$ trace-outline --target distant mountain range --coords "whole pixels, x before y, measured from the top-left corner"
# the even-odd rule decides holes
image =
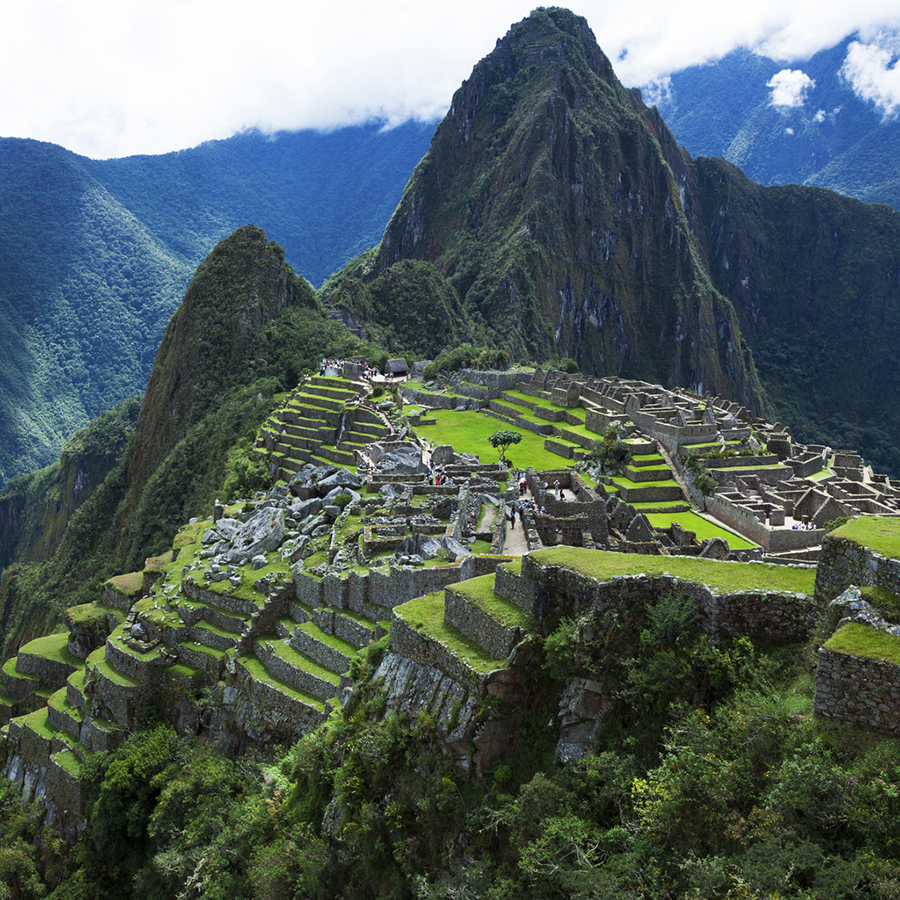
[[[765,185],[797,183],[824,187],[869,202],[883,202],[900,209],[900,122],[896,115],[887,117],[873,102],[861,99],[843,71],[854,36],[805,60],[779,61],[756,55],[745,49],[733,51],[715,63],[689,68],[672,75],[667,88],[655,97],[648,93],[644,100],[654,102],[677,140],[694,156],[722,157],[740,167],[749,177]],[[773,90],[780,82],[787,88],[776,97]]]
[[[80,157],[55,145],[22,139],[0,139],[0,484],[14,475],[49,464],[75,430],[126,397],[143,392],[165,326],[183,296],[195,268],[218,241],[247,223],[263,226],[285,249],[288,261],[315,286],[363,249],[378,242],[412,169],[426,150],[434,126],[409,123],[387,131],[374,124],[324,133],[308,131],[270,136],[251,132],[176,153],[101,161]]]
[[[878,334],[861,367],[871,375],[853,402],[821,391],[822,380],[857,355],[834,356],[846,330],[845,310],[867,282],[853,271],[850,289],[818,267],[809,285],[777,286],[769,259],[752,264],[767,297],[738,302],[736,242],[752,256],[771,241],[771,256],[788,247],[821,267],[824,244],[804,249],[773,234],[757,241],[753,216],[756,188],[714,163],[693,164],[676,149],[666,125],[694,158],[724,156],[762,184],[805,183],[900,207],[900,126],[856,95],[841,70],[852,40],[789,65],[737,50],[714,64],[677,72],[656,102],[661,117],[647,112],[602,64],[587,60],[597,84],[571,66],[565,47],[550,37],[546,48],[492,53],[472,75],[485,81],[457,98],[427,157],[433,125],[408,124],[386,131],[374,125],[321,133],[244,134],[177,153],[96,162],[34,140],[0,139],[0,482],[53,461],[67,438],[104,409],[143,391],[160,338],[196,267],[217,242],[245,223],[259,226],[286,251],[286,260],[315,286],[380,239],[413,170],[416,189],[388,230],[388,241],[330,283],[322,296],[368,327],[370,336],[395,350],[433,356],[444,344],[469,340],[507,348],[513,356],[540,359],[573,356],[589,371],[616,371],[730,392],[748,402],[763,398],[811,441],[828,433],[866,451],[883,467],[900,472],[900,455],[870,397],[896,370],[877,322],[882,313],[893,322],[892,300],[872,299],[880,311],[867,314],[856,339],[867,344],[869,324]],[[684,193],[683,211],[690,221],[705,201],[692,189],[708,176],[741,187],[720,212],[731,224],[728,234],[687,236],[672,186]],[[877,215],[804,193],[783,195],[816,218],[825,204],[840,218],[840,236]],[[802,79],[795,106],[772,106],[772,82],[788,67]],[[518,82],[554,58],[562,64],[561,80],[538,94]],[[890,268],[878,236],[858,259]],[[844,266],[852,241],[835,237],[828,259]],[[794,291],[816,296],[800,328]],[[651,213],[670,237],[668,247],[647,230]],[[661,145],[655,169],[643,170],[654,141]],[[663,336],[647,341],[645,319],[653,319]],[[614,186],[603,182],[613,172],[624,179]]]

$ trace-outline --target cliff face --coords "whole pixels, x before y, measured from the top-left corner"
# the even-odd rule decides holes
[[[584,20],[564,10],[539,10],[510,30],[458,90],[385,233],[373,271],[381,273],[400,260],[412,258],[432,261],[454,286],[473,321],[485,324],[486,338],[507,347],[515,354],[535,358],[572,357],[586,372],[631,375],[725,393],[758,407],[758,386],[731,304],[711,285],[683,210],[683,195],[691,160],[677,147],[660,119],[619,83]]]

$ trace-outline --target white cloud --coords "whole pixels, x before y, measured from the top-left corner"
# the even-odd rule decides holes
[[[770,100],[770,104],[777,107],[784,107],[788,108],[801,107],[805,101],[806,93],[815,86],[815,81],[801,70],[784,69],[777,73],[767,82],[766,86],[772,89]]]
[[[530,14],[535,0],[380,0],[332,0],[328,4],[302,0],[270,0],[256,9],[233,0],[1,0],[0,5],[0,80],[5,86],[0,112],[0,135],[36,138],[56,142],[83,154],[100,157],[174,150],[254,126],[269,130],[309,127],[328,128],[374,118],[431,120],[445,113],[455,89],[512,24]],[[820,0],[760,0],[738,5],[712,0],[646,0],[641,4],[613,4],[605,0],[573,0],[574,11],[585,17],[625,85],[664,88],[666,76],[686,66],[711,61],[740,45],[788,60],[808,55],[862,29],[869,37],[897,16],[896,0],[861,0],[824,11]]]
[[[900,31],[879,31],[867,41],[855,41],[850,44],[841,72],[860,98],[872,102],[888,118],[900,111],[900,67],[897,62],[900,51]]]

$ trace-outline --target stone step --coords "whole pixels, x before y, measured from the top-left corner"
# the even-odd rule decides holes
[[[126,675],[137,683],[148,683],[152,677],[152,671],[154,667],[168,665],[168,659],[163,646],[159,645],[148,651],[141,651],[132,647],[125,641],[123,632],[121,627],[109,636],[104,647],[104,660],[114,671]]]
[[[334,385],[325,385],[311,381],[304,386],[304,393],[307,395],[312,395],[339,401],[343,403],[351,400],[360,393],[360,388],[349,386],[346,388]]]
[[[224,651],[231,649],[236,645],[241,635],[221,628],[208,621],[201,619],[191,628],[191,639],[196,643],[212,649]]]
[[[499,660],[507,658],[515,645],[521,641],[527,632],[535,629],[536,625],[531,616],[513,602],[497,595],[494,591],[494,575],[485,575],[449,586],[445,590],[444,622],[453,626],[484,649],[493,658]]]
[[[40,686],[40,678],[36,675],[19,672],[16,668],[17,657],[10,657],[0,669],[0,690],[9,697],[28,703],[35,689]]]
[[[493,673],[506,667],[506,661],[494,659],[481,646],[444,619],[445,595],[440,592],[413,599],[392,609],[390,627],[392,649],[405,657],[436,669],[461,685],[484,686]]]
[[[337,449],[323,445],[318,448],[317,455],[331,462],[338,463],[342,465],[352,466],[356,466],[356,457],[355,452],[343,452]]]
[[[343,399],[337,400],[309,391],[305,391],[296,397],[292,405],[293,408],[304,410],[305,417],[315,417],[307,415],[305,411],[309,411],[317,409],[332,412],[342,412],[346,403]]]
[[[351,661],[355,656],[357,648],[335,636],[327,634],[311,621],[297,626],[290,640],[292,648],[302,653],[332,672],[339,675],[345,673],[349,668]]]
[[[300,624],[306,622],[312,621],[313,609],[306,605],[295,600],[291,600],[288,604],[288,613],[290,618],[294,624]]]
[[[115,723],[100,717],[86,716],[80,735],[80,742],[87,751],[112,751],[122,744],[128,735],[127,729]]]
[[[369,443],[383,436],[386,430],[381,422],[377,424],[359,421],[358,413],[354,420],[350,434],[354,435],[354,438],[364,443]]]
[[[255,654],[270,674],[296,689],[325,701],[337,695],[340,688],[340,676],[323,667],[307,656],[295,650],[286,640],[273,636],[257,640],[254,649]]]
[[[68,648],[69,632],[60,632],[30,641],[17,652],[16,669],[19,673],[36,675],[40,678],[42,685],[57,689],[65,685],[69,675],[82,665],[82,661],[73,655]]]
[[[70,675],[66,685],[67,697],[70,704],[84,712],[86,709],[86,697],[84,693],[85,677],[85,669],[83,667]]]
[[[638,468],[649,467],[654,467],[665,466],[665,462],[662,456],[658,454],[648,454],[646,455],[632,455],[629,461],[631,465]]]
[[[49,723],[58,730],[66,732],[76,740],[78,740],[84,718],[83,710],[70,703],[67,696],[68,687],[64,687],[52,695],[47,706]]]
[[[249,700],[257,709],[257,716],[261,721],[280,723],[298,735],[311,731],[323,722],[332,708],[321,699],[289,685],[268,671],[255,655],[240,654],[235,657],[236,688],[245,692]]]
[[[21,727],[19,746],[22,757],[30,765],[39,765],[46,766],[49,762],[52,740],[58,730],[49,723],[49,712],[47,706],[43,706],[15,721],[20,721]]]
[[[183,597],[178,600],[177,610],[180,617],[188,625],[194,626],[203,619],[225,632],[233,633],[237,639],[247,630],[253,613],[224,609],[206,602],[190,600]]]
[[[341,639],[355,648],[360,649],[377,639],[376,635],[378,627],[376,622],[348,609],[335,609],[331,607],[321,607],[312,611],[312,621],[325,633]]]
[[[221,680],[227,658],[228,651],[223,649],[211,648],[193,641],[183,641],[177,645],[178,662],[191,668],[199,670],[215,681]]]

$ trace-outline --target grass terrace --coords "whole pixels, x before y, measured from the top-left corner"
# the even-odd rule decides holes
[[[451,444],[456,452],[477,454],[482,463],[496,462],[499,454],[490,444],[489,437],[498,430],[516,430],[514,426],[494,417],[475,411],[434,410],[429,415],[437,424],[417,426],[415,430],[418,435],[436,445]],[[536,470],[559,469],[565,465],[565,460],[558,455],[545,449],[544,444],[545,437],[523,429],[521,442],[510,447],[507,454],[515,467],[524,468],[530,466]],[[549,424],[544,419],[541,424]]]
[[[132,597],[140,593],[143,587],[143,572],[135,572],[118,575],[108,579],[107,583],[118,593],[126,597]]]
[[[843,626],[824,644],[823,649],[856,657],[878,660],[887,663],[900,666],[900,638],[860,623],[851,622]]]
[[[647,518],[653,528],[666,529],[674,522],[685,529],[696,533],[698,541],[719,537],[727,541],[732,550],[752,549],[758,546],[736,533],[690,511],[673,513],[647,513]]]
[[[425,595],[393,608],[393,612],[411,628],[423,632],[445,646],[472,669],[481,674],[485,674],[504,667],[503,663],[492,658],[485,650],[454,627],[444,623],[444,594],[442,591]]]
[[[61,632],[35,639],[20,648],[19,652],[62,662],[77,668],[81,665],[82,661],[73,655],[68,648],[68,632]]]
[[[518,627],[528,631],[536,630],[536,623],[532,616],[508,600],[497,596],[494,592],[494,575],[490,574],[463,581],[451,586],[450,590],[464,597],[474,606],[507,628]]]
[[[236,657],[236,662],[245,669],[253,679],[279,691],[324,714],[325,710],[325,703],[321,699],[291,686],[272,676],[261,662],[254,655],[242,654]]]
[[[880,555],[890,558],[900,558],[900,519],[895,518],[872,516],[859,516],[848,522],[831,533],[833,537],[848,540],[867,547]]]
[[[565,567],[596,579],[605,580],[624,575],[640,575],[655,576],[667,573],[679,578],[707,585],[712,591],[729,593],[743,591],[788,592],[813,596],[816,569],[787,567],[775,564],[729,562],[686,557],[647,556],[636,554],[625,554],[571,547],[557,547],[533,552],[530,557],[541,565]]]

